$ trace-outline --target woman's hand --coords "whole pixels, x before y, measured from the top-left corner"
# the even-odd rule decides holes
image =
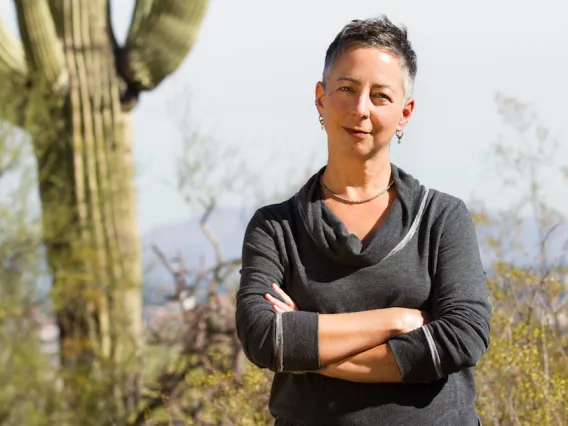
[[[419,328],[428,323],[428,317],[426,312],[415,309],[405,308],[390,308],[394,313],[395,324],[395,328],[393,331],[394,336],[407,333],[414,330]]]
[[[273,309],[277,312],[287,312],[298,311],[297,307],[293,300],[275,283],[271,286],[282,298],[285,301],[283,302],[278,299],[273,297],[269,293],[265,294],[265,299],[273,304]]]

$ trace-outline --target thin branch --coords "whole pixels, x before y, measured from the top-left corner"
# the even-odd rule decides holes
[[[157,245],[152,245],[152,249],[162,264],[168,271],[171,275],[176,276],[183,273],[184,274],[190,271],[185,270],[185,268],[181,270],[176,270],[167,259],[166,255],[165,254]]]
[[[208,221],[215,207],[215,200],[213,199],[208,204],[202,217],[201,216],[200,224],[202,231],[205,235],[214,249],[216,262],[218,264],[223,262],[223,258],[222,251],[220,243],[218,239],[209,226]]]
[[[145,90],[151,90],[177,69],[194,44],[208,4],[208,0],[187,0],[183,1],[175,0],[137,0],[134,11],[125,47],[117,59],[120,71],[128,84],[139,92]]]

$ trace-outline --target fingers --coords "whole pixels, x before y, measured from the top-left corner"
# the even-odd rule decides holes
[[[295,308],[295,304],[289,296],[276,284],[272,284],[272,288],[281,296],[287,305],[293,308]]]
[[[296,306],[292,299],[276,284],[272,284],[272,287],[283,300],[282,301],[274,297],[268,293],[265,294],[265,299],[272,303],[273,307],[276,312],[291,312],[297,310]]]
[[[272,303],[275,310],[275,311],[280,312],[290,312],[294,309],[285,303],[277,299],[271,295],[267,293],[265,296],[265,299]]]
[[[281,313],[286,312],[292,312],[293,310],[291,308],[287,307],[286,309],[282,308],[281,307],[277,305],[273,305],[273,309],[277,312]]]

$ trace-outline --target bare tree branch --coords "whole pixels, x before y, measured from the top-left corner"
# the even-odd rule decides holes
[[[212,246],[215,253],[215,258],[217,264],[221,263],[223,259],[222,251],[220,243],[218,239],[209,226],[208,221],[215,207],[215,201],[213,198],[208,204],[202,217],[200,221],[200,225],[203,232],[209,241]]]
[[[189,372],[196,368],[202,368],[212,373],[228,367],[211,358],[208,350],[212,345],[229,343],[232,353],[229,366],[232,370],[235,380],[240,380],[245,366],[246,359],[237,337],[232,311],[218,292],[218,286],[225,281],[237,266],[241,264],[241,259],[224,260],[219,240],[208,223],[216,205],[214,198],[207,201],[200,200],[205,210],[200,220],[200,227],[215,250],[215,263],[207,267],[202,264],[200,267],[191,269],[186,266],[183,256],[179,253],[175,259],[175,265],[158,246],[153,246],[153,250],[161,263],[173,278],[175,291],[169,298],[179,303],[183,324],[173,336],[163,337],[164,327],[160,326],[160,332],[155,328],[150,328],[149,332],[154,343],[167,343],[170,347],[181,343],[181,349],[172,368],[169,368],[158,377],[156,385],[148,387],[145,397],[144,407],[133,419],[129,426],[142,425],[149,414],[160,407],[167,408],[168,402],[172,400],[174,392],[181,392],[180,386]],[[186,309],[184,303],[188,298],[195,297],[195,290],[202,284],[208,285],[208,298],[191,309]],[[194,416],[200,410],[199,404],[183,409],[184,414]],[[211,398],[215,391],[209,390]]]

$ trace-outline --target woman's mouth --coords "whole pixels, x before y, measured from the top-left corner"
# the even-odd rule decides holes
[[[352,128],[343,128],[351,135],[358,138],[364,138],[370,135],[370,132],[362,129]]]

